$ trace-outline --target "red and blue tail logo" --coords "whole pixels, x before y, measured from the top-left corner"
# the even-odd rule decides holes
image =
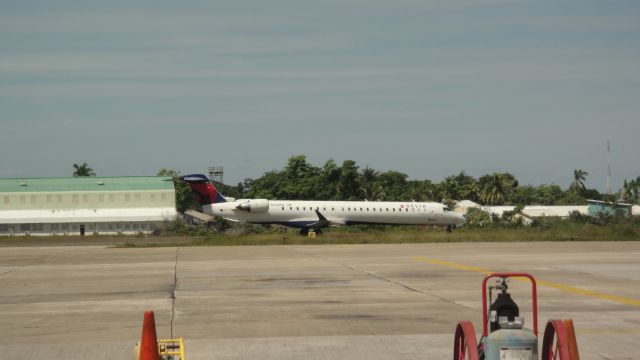
[[[180,180],[187,182],[190,186],[196,198],[200,205],[206,205],[218,203],[226,202],[226,200],[210,182],[208,178],[204,175],[200,174],[194,174],[190,175],[187,175],[180,177]]]

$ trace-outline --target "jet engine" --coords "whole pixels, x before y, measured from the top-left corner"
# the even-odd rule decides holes
[[[269,201],[266,199],[249,199],[245,200],[237,200],[242,203],[236,206],[237,209],[253,213],[267,212],[269,208]]]

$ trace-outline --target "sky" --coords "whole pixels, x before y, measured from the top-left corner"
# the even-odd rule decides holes
[[[415,0],[231,1],[92,1],[88,0],[26,1],[0,0],[0,177],[44,177],[71,176],[74,163],[87,162],[99,176],[155,175],[160,168],[172,168],[183,173],[206,172],[210,165],[223,165],[225,182],[231,184],[285,167],[288,157],[301,154],[317,167],[332,158],[339,164],[348,159],[381,171],[394,170],[408,174],[410,179],[430,179],[436,182],[461,171],[476,177],[493,172],[511,172],[523,184],[557,184],[566,188],[573,179],[573,169],[587,170],[586,187],[606,190],[607,141],[611,141],[614,191],[621,187],[623,180],[640,177],[640,1]]]

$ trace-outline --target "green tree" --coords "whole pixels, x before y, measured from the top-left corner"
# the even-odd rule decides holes
[[[73,177],[85,177],[96,176],[96,175],[93,169],[89,167],[87,163],[83,162],[82,164],[73,164],[74,171],[73,173]]]
[[[385,193],[384,189],[378,180],[379,172],[368,166],[361,171],[360,177],[360,181],[361,185],[360,192],[366,200],[374,201],[379,200],[384,197]]]
[[[507,194],[509,190],[513,185],[504,174],[494,173],[491,175],[486,175],[481,178],[481,182],[483,185],[480,195],[480,199],[484,204],[493,205],[501,205],[505,203],[507,198]]]
[[[491,223],[492,221],[490,213],[483,210],[480,208],[472,207],[467,209],[466,213],[464,215],[466,222],[465,226],[476,227],[483,227]]]
[[[577,169],[575,170],[574,171],[574,179],[570,185],[569,187],[569,191],[577,195],[579,195],[583,194],[586,189],[585,186],[584,182],[586,179],[587,174],[589,173],[581,169]]]
[[[459,194],[460,186],[455,176],[447,176],[439,185],[439,195],[440,201],[449,200],[454,200],[459,199]]]
[[[339,184],[341,176],[341,169],[332,158],[331,160],[326,161],[322,168],[320,169],[319,176],[316,177],[315,186],[316,199],[321,200],[339,200]]]
[[[158,171],[156,175],[159,176],[171,177],[173,181],[175,190],[175,196],[176,210],[181,213],[183,213],[187,210],[192,209],[199,209],[199,206],[191,192],[191,188],[186,183],[179,180],[180,173],[174,169],[163,168]]]
[[[478,181],[480,190],[479,198],[484,204],[493,205],[500,205],[511,202],[517,190],[519,184],[515,177],[509,173],[492,173],[494,174],[482,176]]]
[[[380,200],[396,201],[405,200],[410,200],[407,195],[407,175],[396,171],[385,171],[387,172],[380,173],[378,177],[378,182],[382,188],[384,192],[384,196]]]
[[[340,178],[339,185],[339,197],[343,200],[358,200],[362,199],[360,191],[361,188],[358,170],[358,166],[357,166],[355,161],[351,160],[345,160],[342,165]]]
[[[558,203],[560,199],[564,196],[564,193],[560,186],[556,184],[545,184],[537,187],[538,196],[537,194],[538,201],[537,199],[538,204],[545,205],[554,205]]]
[[[306,161],[306,156],[302,155],[290,157],[284,171],[284,177],[285,181],[279,184],[281,198],[306,200],[315,199],[317,195],[316,192],[315,179],[319,174],[319,169],[313,166]]]
[[[624,180],[623,188],[620,191],[620,197],[623,202],[627,203],[634,204],[638,203],[640,196],[640,176],[633,180]]]

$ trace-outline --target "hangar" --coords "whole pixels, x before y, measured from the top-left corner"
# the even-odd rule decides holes
[[[72,235],[93,234],[127,234],[152,233],[165,227],[168,221],[174,220],[177,215],[175,204],[175,189],[170,177],[146,176],[139,177],[77,177],[55,178],[22,178],[0,179],[0,235]]]

